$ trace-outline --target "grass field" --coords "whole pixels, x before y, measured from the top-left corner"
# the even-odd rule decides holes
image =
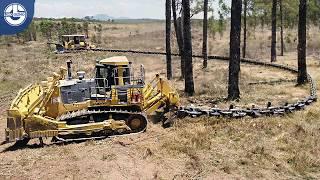
[[[90,141],[83,143],[61,146],[53,145],[40,148],[32,143],[27,148],[14,151],[5,151],[11,144],[0,146],[0,179],[185,179],[255,179],[259,178],[268,179],[320,179],[320,173],[320,117],[319,102],[304,111],[295,113],[285,117],[235,120],[202,118],[178,120],[172,128],[164,129],[159,125],[150,124],[146,133],[132,136],[120,137],[99,141]],[[230,103],[234,103],[238,106],[249,107],[253,104],[264,107],[269,101],[276,105],[282,105],[287,102],[294,102],[308,95],[308,87],[296,87],[294,83],[283,83],[275,85],[248,85],[254,82],[296,78],[294,74],[271,68],[260,67],[244,64],[241,68],[241,91],[242,97],[239,102],[227,102],[221,101],[227,94],[227,83],[228,67],[226,62],[220,61],[210,61],[208,70],[202,70],[201,59],[194,59],[194,75],[196,87],[196,97],[187,97],[183,95],[183,82],[180,78],[179,59],[173,58],[174,78],[171,82],[181,95],[183,105],[193,104],[209,106],[217,105],[221,107],[228,107]],[[23,44],[8,43],[1,43],[0,48],[0,129],[4,132],[6,124],[6,110],[19,89],[31,83],[43,81],[61,66],[65,66],[65,62],[71,59],[74,63],[74,73],[79,70],[87,71],[87,77],[93,77],[95,60],[120,54],[116,54],[97,52],[88,52],[73,54],[56,55],[49,50],[45,41],[40,38],[40,41]],[[103,24],[102,44],[97,46],[109,48],[160,51],[164,51],[164,23],[148,23],[144,24]],[[252,58],[258,58],[264,61],[269,61],[270,33],[266,30],[257,30],[254,36],[252,31],[249,37],[248,55]],[[308,65],[309,71],[318,83],[320,81],[319,34],[317,28],[311,28],[309,32],[308,55]],[[165,75],[165,57],[126,54],[136,67],[144,63],[147,73],[147,82],[157,73]],[[278,63],[296,66],[296,31],[286,31],[286,56],[278,58]],[[211,36],[209,43],[209,54],[222,55],[228,55],[228,32],[222,37],[216,36],[215,40]],[[201,27],[196,26],[193,30],[194,54],[201,54]],[[0,133],[0,140],[4,138],[4,133]],[[173,40],[174,51],[176,51],[176,44]]]

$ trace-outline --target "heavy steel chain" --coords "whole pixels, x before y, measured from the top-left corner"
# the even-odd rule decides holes
[[[289,79],[291,80],[285,79],[281,79],[279,80],[264,81],[252,82],[247,84],[250,85],[271,85],[283,83],[292,83],[296,82],[296,79]]]
[[[179,110],[176,111],[176,115],[178,118],[191,117],[199,117],[204,115],[214,117],[242,118],[247,116],[255,118],[263,116],[278,116],[286,114],[305,109],[305,107],[317,101],[317,94],[316,83],[312,78],[310,74],[308,74],[308,81],[310,88],[310,95],[304,99],[292,104],[287,103],[282,106],[273,107],[269,101],[266,107],[262,108],[253,106],[245,109],[235,108],[232,104],[229,109],[223,109],[215,107],[213,108],[208,108],[192,106],[179,107]],[[240,60],[243,63],[254,65],[270,67],[279,69],[291,72],[296,74],[299,72],[296,68],[283,65],[266,62],[260,60],[244,58]],[[89,50],[99,52],[126,53],[140,54],[149,55],[167,55],[167,53],[163,52],[142,51],[136,50],[105,49],[101,48],[97,48]],[[208,60],[218,60],[229,61],[229,57],[223,56],[208,56]],[[88,50],[75,50],[73,51],[66,51],[66,53],[79,52]],[[192,58],[203,58],[203,56],[199,55],[193,55]],[[182,56],[179,54],[174,54],[174,53],[170,56]]]
[[[199,117],[204,115],[214,117],[240,118],[246,117],[247,116],[255,118],[263,116],[279,116],[283,115],[297,111],[304,110],[306,106],[310,105],[317,101],[317,96],[316,83],[312,78],[310,74],[308,74],[308,81],[310,88],[310,95],[304,99],[296,102],[297,103],[290,104],[286,103],[285,105],[281,106],[273,107],[269,101],[265,108],[259,108],[254,106],[246,109],[234,108],[232,104],[229,109],[211,108],[211,109],[199,107],[191,106],[185,107],[181,107],[177,112],[177,117],[182,118],[189,116],[190,117]],[[298,70],[292,67],[287,66],[283,65],[265,62],[255,60],[251,59],[241,59],[241,62],[249,64],[264,66],[276,68],[288,71],[294,73],[298,73]]]
[[[103,52],[120,53],[129,53],[136,54],[153,55],[165,55],[168,53],[162,52],[145,51],[135,50],[131,50],[113,49],[112,49],[94,48],[90,48],[92,49],[86,49],[80,50],[82,49],[76,50],[66,50],[60,53],[58,51],[57,54],[72,53],[78,53],[90,51],[99,52]],[[223,60],[227,60],[230,58],[223,56],[218,56],[214,55],[212,56],[208,56],[208,59]],[[171,53],[171,56],[181,57],[181,55],[176,53]],[[196,58],[203,58],[203,56],[201,55],[194,55],[191,57]]]

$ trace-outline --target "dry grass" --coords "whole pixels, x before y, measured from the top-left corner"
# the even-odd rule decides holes
[[[197,120],[191,119],[178,122],[174,128],[175,136],[164,140],[162,147],[165,154],[179,158],[186,156],[195,163],[199,162],[198,167],[193,167],[193,170],[198,170],[201,174],[205,175],[213,171],[222,171],[225,173],[252,179],[261,178],[265,178],[269,179],[276,178],[284,178],[284,179],[296,177],[314,179],[319,178],[319,172],[320,168],[319,163],[320,150],[319,143],[319,121],[314,118],[319,116],[319,110],[315,108],[311,108],[305,112],[298,113],[293,116],[281,118],[250,120],[233,121],[202,118]]]
[[[320,139],[319,102],[303,112],[299,112],[285,117],[235,120],[203,118],[195,119],[186,119],[177,121],[173,128],[163,129],[157,125],[150,125],[147,132],[143,134],[100,141],[91,141],[83,143],[63,146],[50,146],[43,148],[28,148],[11,152],[0,153],[0,179],[4,178],[23,179],[27,178],[34,179],[130,179],[134,178],[151,179],[213,179],[259,179],[320,179]],[[31,42],[23,45],[0,45],[0,129],[4,129],[6,124],[5,117],[5,110],[19,89],[31,83],[43,80],[59,67],[65,65],[65,61],[71,59],[74,63],[74,71],[83,70],[87,71],[87,77],[94,75],[94,60],[119,54],[96,52],[60,55],[53,54],[46,47],[45,42]],[[269,85],[247,85],[253,82],[295,78],[294,74],[273,69],[248,65],[243,65],[241,71],[241,86],[242,98],[240,102],[232,102],[239,106],[249,106],[253,103],[264,107],[266,102],[270,101],[274,104],[283,104],[287,101],[292,102],[308,95],[308,87],[295,87],[295,83],[283,83],[275,86]],[[193,103],[208,106],[218,105],[222,107],[228,106],[223,100],[226,95],[227,85],[227,66],[226,62],[216,61],[210,62],[208,70],[202,70],[201,61],[196,58],[194,65],[196,85],[196,96],[191,98],[183,97],[183,81],[180,80],[179,59],[174,57],[173,63],[175,79],[171,82],[181,92],[183,105]],[[105,24],[101,47],[164,51],[164,25],[160,23],[150,23],[148,24]],[[157,56],[127,55],[135,64],[135,70],[141,63],[145,65],[147,72],[147,81],[151,80],[156,73],[165,73],[165,57]],[[249,39],[249,56],[262,58],[267,60],[269,55],[268,49],[269,43],[267,30],[261,31],[257,29],[255,38],[252,33]],[[309,70],[319,83],[320,78],[317,37],[320,37],[316,29],[311,29],[310,34],[315,38],[310,38],[308,62]],[[285,33],[288,38],[286,57],[279,57],[279,63],[295,66],[296,58],[294,37],[296,32],[290,31]],[[228,32],[221,39],[217,36],[215,41],[210,37],[209,46],[210,54],[228,55]],[[199,55],[201,51],[201,27],[193,27],[194,52]],[[2,145],[0,151],[10,146]],[[4,139],[3,133],[0,133],[0,139]],[[175,52],[177,45],[173,42]]]

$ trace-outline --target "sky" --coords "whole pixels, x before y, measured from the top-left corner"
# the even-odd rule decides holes
[[[35,9],[35,17],[59,18],[64,17],[71,17],[82,18],[86,16],[90,16],[98,14],[106,14],[113,17],[143,18],[164,19],[165,17],[165,0],[36,0]],[[201,14],[194,17],[197,18],[202,18]]]
[[[55,18],[64,17],[76,17],[81,18],[85,16],[100,14],[106,14],[110,16],[117,17],[142,18],[147,18],[164,19],[165,0],[53,0],[36,0],[35,9],[35,17],[51,17]]]

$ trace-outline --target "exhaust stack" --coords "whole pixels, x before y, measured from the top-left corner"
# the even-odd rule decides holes
[[[68,60],[67,63],[67,78],[68,80],[72,80],[72,68],[71,70],[72,66],[71,68],[72,61],[70,60]]]

